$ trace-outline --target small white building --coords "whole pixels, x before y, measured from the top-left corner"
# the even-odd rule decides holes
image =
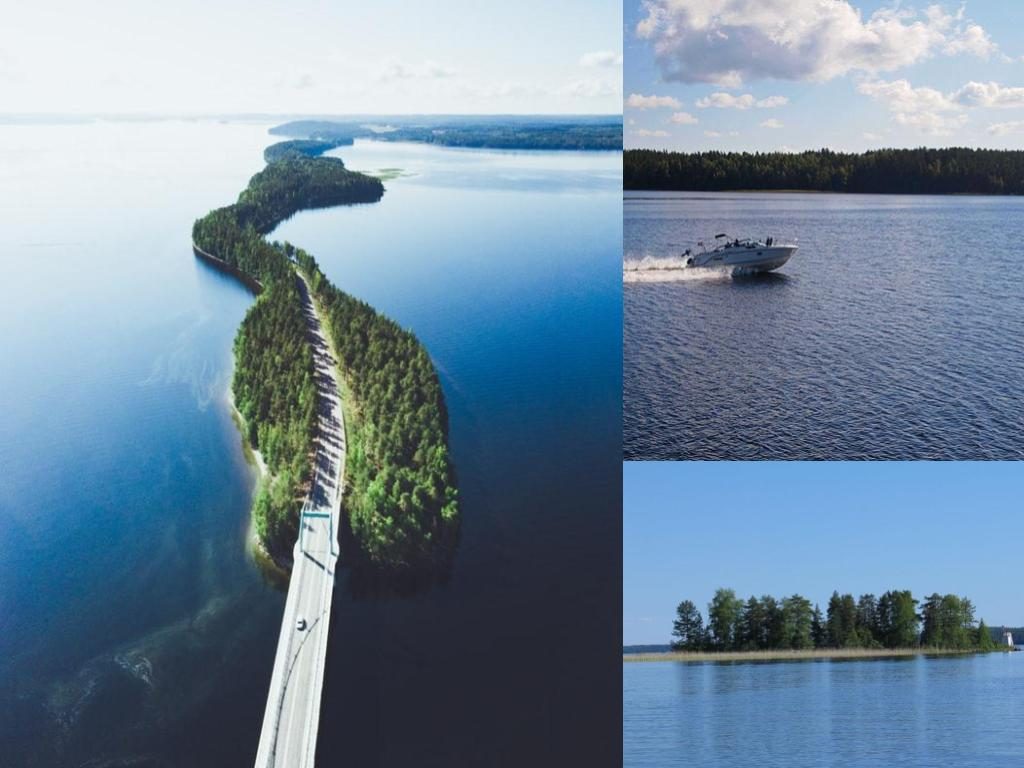
[[[1004,641],[1006,645],[1010,647],[1014,647],[1014,642],[1011,630],[1004,630],[1003,635]]]

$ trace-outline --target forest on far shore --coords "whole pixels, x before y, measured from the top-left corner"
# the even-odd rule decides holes
[[[801,650],[820,648],[874,648],[879,649],[920,648],[990,651],[998,647],[992,632],[983,620],[976,622],[974,605],[969,598],[933,593],[920,602],[907,590],[891,590],[879,596],[865,594],[856,599],[852,595],[833,592],[824,615],[818,606],[799,594],[777,599],[769,595],[741,600],[732,589],[717,589],[707,608],[707,622],[693,601],[685,600],[678,605],[674,623],[672,649],[679,651],[722,651]]]
[[[1024,195],[1024,150],[952,148],[884,149],[858,153],[843,153],[825,149],[802,152],[680,152],[641,149],[627,150],[624,154],[624,189],[629,190],[728,191],[785,190],[859,193]]]

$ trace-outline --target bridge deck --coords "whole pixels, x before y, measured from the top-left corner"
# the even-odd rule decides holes
[[[299,279],[309,336],[314,352],[315,380],[318,399],[318,423],[316,463],[313,484],[300,521],[300,534],[294,549],[294,560],[256,761],[257,768],[278,767],[297,768],[314,766],[324,666],[337,555],[337,536],[346,445],[344,425],[335,362],[305,279]]]

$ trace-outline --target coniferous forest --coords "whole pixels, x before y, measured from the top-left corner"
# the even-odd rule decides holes
[[[348,445],[343,511],[365,563],[390,573],[429,569],[448,562],[458,534],[458,501],[447,446],[447,416],[442,389],[429,356],[414,335],[329,283],[310,255],[287,244],[268,243],[263,236],[300,209],[379,201],[384,189],[380,180],[347,170],[340,159],[314,156],[332,144],[281,142],[284,146],[266,153],[271,162],[252,178],[236,204],[215,210],[194,223],[193,239],[196,249],[259,283],[261,294],[244,319],[235,342],[236,366],[232,390],[251,445],[262,452],[268,469],[253,503],[258,537],[277,560],[287,558],[295,539],[299,513],[311,476],[315,427],[315,394],[312,351],[306,338],[296,266],[304,271],[321,306],[339,355],[344,379]]]
[[[911,648],[990,651],[997,648],[990,630],[983,620],[976,622],[974,606],[968,598],[934,593],[919,603],[908,590],[893,590],[878,596],[866,594],[859,597],[834,591],[824,611],[799,594],[779,599],[768,595],[742,600],[732,589],[717,589],[704,617],[693,601],[685,600],[679,604],[673,625],[672,648],[678,651],[735,651],[833,649],[844,648],[899,649]]]
[[[631,190],[726,191],[731,190],[797,190],[852,193],[1024,195],[1024,151],[954,148],[885,149],[859,153],[842,153],[826,149],[796,153],[782,152],[677,152],[640,149],[624,152],[624,189]]]

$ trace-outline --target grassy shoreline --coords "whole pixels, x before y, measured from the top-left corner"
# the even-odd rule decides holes
[[[676,652],[623,654],[623,663],[652,662],[671,662],[694,663],[719,662],[751,662],[860,659],[881,659],[920,656],[941,656],[964,655],[978,653],[974,650],[917,648],[889,649],[846,648],[842,649],[787,650],[707,652]],[[999,647],[992,652],[1009,652],[1009,648]]]

